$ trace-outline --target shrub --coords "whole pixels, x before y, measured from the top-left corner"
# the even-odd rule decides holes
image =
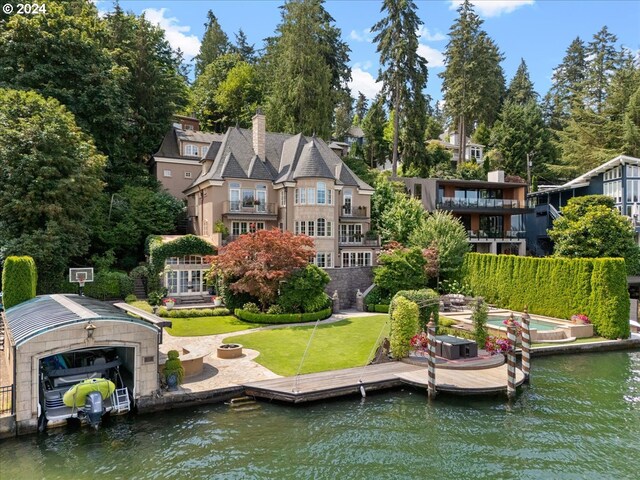
[[[419,289],[426,287],[428,281],[428,277],[425,270],[426,262],[421,248],[415,247],[410,249],[404,248],[400,248],[387,252],[381,253],[378,260],[379,266],[374,269],[374,282],[383,292],[392,295],[401,290]]]
[[[256,312],[252,312],[242,309],[235,309],[234,314],[240,319],[252,323],[277,324],[299,323],[310,322],[327,318],[331,316],[332,312],[332,308],[327,308],[318,312],[307,313],[279,314],[273,314]]]
[[[391,352],[394,358],[398,359],[406,357],[409,354],[411,338],[415,335],[419,328],[418,318],[419,316],[419,309],[417,304],[401,296],[393,299],[394,308],[391,317],[391,325],[390,340]]]
[[[626,281],[626,266],[623,259],[603,258],[539,258],[470,253],[466,255],[463,270],[465,280],[476,294],[481,295],[490,303],[516,311],[522,311],[526,305],[531,313],[568,319],[577,311],[587,315],[593,324],[596,334],[609,338],[627,338],[629,334],[629,297]]]
[[[168,310],[165,308],[160,308],[158,314],[160,317],[177,318],[188,318],[207,317],[224,316],[232,314],[227,308],[201,309],[178,309]]]
[[[305,312],[313,312],[327,307],[330,300],[328,296],[324,293],[325,286],[329,283],[330,279],[329,275],[323,270],[315,265],[310,264],[296,271],[286,279],[280,290],[280,294],[276,301],[279,306],[286,312],[290,313]]]
[[[471,340],[475,340],[475,336],[473,332],[463,330],[459,329],[455,329],[450,327],[438,326],[436,331],[438,335],[447,335],[454,336]],[[479,348],[482,348],[482,345],[479,345]]]
[[[241,308],[244,304],[249,302],[258,304],[259,300],[255,297],[254,297],[247,293],[242,292],[238,293],[231,290],[226,283],[220,281],[219,285],[218,294],[222,296],[224,305],[228,308],[233,311],[237,308]]]
[[[373,311],[379,313],[389,313],[390,307],[390,305],[380,304],[375,304],[377,305],[373,305]]]
[[[417,304],[419,308],[419,330],[426,330],[432,313],[433,315],[435,324],[438,325],[439,317],[439,295],[434,290],[428,289],[423,289],[419,290],[405,290],[397,292],[390,304],[389,313],[393,315],[394,305],[394,301],[399,297],[403,297]]]
[[[163,297],[164,297],[164,292],[160,291],[153,291],[148,294],[148,301],[149,305],[153,307],[161,305]]]
[[[440,318],[438,324],[441,327],[450,327],[456,324],[457,323],[455,320],[447,318]]]
[[[5,310],[12,307],[36,296],[37,278],[37,272],[34,260],[28,256],[8,256],[5,261],[2,276],[3,303]]]
[[[390,304],[391,297],[379,287],[375,285],[364,298],[364,302],[367,306],[371,306],[372,310],[376,304]]]
[[[183,383],[184,377],[184,368],[179,357],[179,352],[175,350],[168,351],[168,358],[165,363],[164,368],[165,378],[174,373],[177,375],[178,381],[179,384]]]
[[[85,283],[84,292],[87,296],[101,300],[112,299],[124,299],[134,291],[134,280],[124,273],[113,271],[100,271],[94,277],[94,282]]]
[[[251,313],[259,313],[260,311],[259,307],[254,303],[252,302],[248,302],[244,304],[242,309]]]
[[[138,301],[138,300],[137,296],[133,294],[130,294],[125,297],[125,301],[126,303],[130,303]]]
[[[268,308],[267,313],[270,314],[283,314],[285,313],[283,309],[280,305],[272,305]]]
[[[488,308],[482,297],[479,297],[474,300],[472,307],[472,313],[471,318],[473,322],[475,340],[478,345],[484,345],[486,342],[488,333],[487,330]]]

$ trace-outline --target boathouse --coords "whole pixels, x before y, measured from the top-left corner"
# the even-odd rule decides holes
[[[119,395],[105,400],[106,405],[117,412],[131,408],[141,396],[150,395],[159,388],[158,367],[158,350],[163,326],[170,326],[170,322],[155,321],[153,316],[135,317],[108,303],[82,296],[65,294],[39,296],[4,311],[5,337],[4,359],[5,367],[14,386],[12,408],[18,435],[31,431],[46,423],[44,419],[55,424],[78,415],[78,409],[65,405],[62,398],[69,388],[91,379],[102,378],[114,381]]]

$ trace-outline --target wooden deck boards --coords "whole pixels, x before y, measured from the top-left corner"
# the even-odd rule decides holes
[[[359,393],[360,384],[364,385],[366,391],[379,390],[409,384],[426,389],[427,372],[426,368],[401,362],[392,362],[383,364],[303,375],[296,377],[285,377],[244,384],[245,394],[257,397],[296,403],[318,400]],[[436,369],[437,391],[461,394],[479,394],[506,391],[507,376],[506,365],[493,368],[484,368],[476,370],[460,370]],[[524,382],[524,377],[519,368],[516,373],[517,386]]]

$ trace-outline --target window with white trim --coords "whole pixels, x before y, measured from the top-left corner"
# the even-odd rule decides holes
[[[323,182],[318,182],[317,185],[317,204],[320,205],[325,205],[327,200],[326,195],[326,184]]]
[[[236,236],[265,229],[265,222],[255,222],[237,221],[233,221],[231,231],[233,236]]]
[[[347,268],[363,266],[371,266],[371,262],[372,256],[371,252],[342,252],[342,267]]]
[[[240,183],[236,182],[230,182],[229,185],[229,191],[230,211],[241,211],[241,187]]]
[[[172,171],[167,169],[163,170],[163,176],[167,178],[173,177],[172,176]]]
[[[191,179],[192,177],[192,172],[184,172],[184,178],[187,179]]]
[[[332,189],[328,189],[327,192],[327,205],[333,205],[333,191]]]
[[[352,214],[353,193],[352,189],[344,189],[343,194],[343,214],[349,216]]]
[[[332,252],[317,252],[315,258],[312,259],[312,262],[317,266],[321,268],[333,268],[332,256]]]
[[[315,189],[313,188],[308,188],[307,191],[307,203],[310,205],[314,205],[316,202],[315,193]]]
[[[319,237],[324,237],[326,234],[326,220],[323,218],[318,218],[317,221],[317,233]]]
[[[340,224],[340,243],[360,243],[362,239],[362,224]]]
[[[301,188],[300,191],[300,203],[301,205],[305,205],[306,203],[306,190],[305,188]]]
[[[284,188],[280,190],[280,195],[279,193],[280,199],[280,206],[282,207],[286,207],[286,188],[285,190]]]
[[[185,155],[188,156],[198,156],[198,148],[196,145],[188,144],[185,147]]]
[[[315,224],[313,220],[309,221],[308,220],[308,225],[307,234],[312,237],[315,236]]]

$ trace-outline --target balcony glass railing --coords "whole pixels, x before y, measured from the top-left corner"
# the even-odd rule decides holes
[[[524,239],[526,232],[518,230],[497,231],[487,230],[468,230],[468,237],[471,239]]]
[[[260,201],[225,201],[223,204],[223,214],[227,214],[231,213],[236,214],[256,214],[275,215],[275,203],[267,203]]]
[[[449,197],[442,197],[437,204],[438,208],[481,208],[512,209],[525,208],[526,204],[518,200],[506,199],[494,199],[486,198],[468,199]]]

